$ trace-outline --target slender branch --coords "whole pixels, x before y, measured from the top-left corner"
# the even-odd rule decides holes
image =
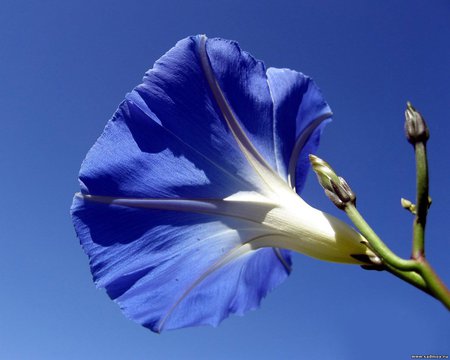
[[[388,264],[384,264],[385,268],[384,270],[385,270],[397,277],[407,282],[412,285],[428,294],[433,296],[428,288],[426,283],[422,276],[417,273],[413,271],[405,271],[399,270],[392,266]]]
[[[415,150],[416,166],[416,197],[415,216],[413,228],[413,236],[412,259],[422,259],[424,256],[424,242],[426,219],[429,206],[430,205],[428,193],[429,189],[428,180],[428,169],[426,149],[426,144],[429,138],[429,130],[423,116],[408,101],[405,113],[405,134],[408,142],[412,144]]]
[[[371,249],[381,258],[388,271],[396,276],[418,288],[434,297],[440,301],[450,310],[450,292],[423,256],[416,259],[407,260],[400,257],[393,253],[376,234],[362,217],[359,212],[353,204],[347,204],[344,210],[357,228],[367,240]]]
[[[423,256],[416,259],[407,260],[400,257],[393,253],[376,234],[363,218],[353,204],[349,203],[344,210],[357,228],[367,240],[371,249],[382,259],[387,271],[439,300],[450,310],[450,292]]]
[[[369,242],[370,246],[377,255],[381,257],[384,263],[388,264],[397,269],[405,271],[418,270],[418,265],[416,261],[404,259],[392,252],[376,234],[364,219],[353,204],[348,204],[344,209],[347,215],[362,234]]]
[[[450,291],[441,280],[439,277],[425,258],[421,258],[416,261],[420,264],[418,271],[421,275],[425,281],[429,290],[430,294],[440,301],[445,305],[448,310],[450,310]]]
[[[409,141],[422,140],[414,142],[415,145],[421,143],[417,146],[418,178],[418,197],[417,214],[414,226],[414,242],[415,256],[411,259],[403,259],[390,250],[388,246],[381,240],[361,215],[356,207],[356,197],[346,181],[335,173],[328,163],[315,156],[310,155],[310,161],[326,194],[339,209],[344,210],[353,223],[367,240],[367,245],[381,261],[378,265],[374,260],[374,265],[389,272],[441,301],[450,311],[450,292],[425,259],[423,250],[425,222],[429,204],[428,193],[428,175],[426,159],[425,143],[428,136],[428,131],[424,122],[420,123],[407,124],[406,128]],[[407,113],[407,117],[418,116],[416,112],[412,114]],[[409,103],[408,112],[412,109]],[[370,265],[364,268],[371,269]]]
[[[414,145],[416,160],[417,195],[416,204],[416,214],[413,226],[413,239],[412,258],[419,259],[423,257],[425,253],[424,244],[426,219],[428,211],[429,204],[428,187],[429,189],[428,168],[426,150],[426,142],[419,142]]]
[[[413,225],[413,236],[412,257],[418,264],[417,270],[425,281],[428,289],[432,295],[438,299],[450,310],[450,292],[443,283],[425,258],[425,247],[424,249],[426,219],[430,204],[429,195],[429,184],[428,165],[426,149],[426,144],[429,138],[429,130],[423,117],[408,101],[405,113],[405,130],[407,140],[414,146],[416,162],[416,196],[415,217]]]

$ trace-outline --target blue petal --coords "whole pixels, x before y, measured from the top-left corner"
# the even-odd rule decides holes
[[[268,233],[257,224],[249,219],[185,212],[136,208],[84,200],[77,196],[74,201],[73,210],[74,223],[83,248],[90,257],[90,263],[95,282],[98,286],[106,288],[108,295],[118,303],[127,316],[154,331],[204,324],[216,325],[230,313],[242,314],[247,310],[256,308],[266,293],[284,280],[288,274],[287,266],[291,265],[289,255],[285,252],[286,263],[281,262],[271,248],[252,250],[251,241]]]
[[[277,160],[279,175],[289,180],[291,185],[300,194],[306,179],[309,162],[308,155],[316,152],[324,126],[331,121],[331,109],[325,101],[320,90],[310,78],[300,73],[287,69],[281,69],[269,68],[267,72],[268,83],[271,91],[274,105],[274,129],[275,155]]]
[[[82,245],[90,260],[91,269],[97,285],[106,288],[109,296],[119,304],[127,316],[155,331],[201,324],[216,324],[231,313],[241,314],[258,306],[263,296],[286,278],[290,267],[290,252],[271,248],[255,249],[251,243],[269,232],[258,219],[267,209],[259,204],[250,205],[234,203],[231,207],[220,202],[226,198],[242,192],[265,194],[268,190],[266,175],[278,181],[290,182],[299,192],[302,187],[309,165],[306,161],[307,153],[315,151],[324,124],[331,112],[311,79],[291,70],[265,69],[263,64],[241,50],[235,42],[198,36],[182,40],[156,63],[145,75],[143,83],[128,94],[83,162],[80,172],[81,191],[86,196],[75,196],[72,208],[73,221]]]
[[[289,175],[289,166],[293,167],[291,176],[297,178],[293,183],[299,193],[303,187],[309,166],[308,155],[316,152],[321,133],[325,124],[331,120],[331,109],[325,101],[320,90],[315,84],[313,80],[301,73],[287,69],[270,68],[266,70],[263,63],[254,59],[251,55],[241,50],[236,42],[219,39],[210,39],[207,46],[209,59],[220,87],[239,121],[245,129],[248,137],[258,151],[272,167],[283,179],[287,180]]]

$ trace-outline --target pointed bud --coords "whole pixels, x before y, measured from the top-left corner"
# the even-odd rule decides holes
[[[402,207],[409,211],[413,214],[416,214],[416,205],[414,204],[409,200],[402,198],[401,199],[401,203]]]
[[[357,198],[345,180],[337,175],[328,163],[314,155],[309,155],[310,162],[314,170],[321,185],[324,189],[325,193],[336,206],[340,209],[344,209],[349,204],[355,204]]]
[[[405,112],[405,131],[407,140],[413,145],[419,142],[426,143],[429,137],[429,131],[425,121],[421,114],[412,106],[410,102],[407,102],[407,108]]]
[[[314,155],[310,154],[309,159],[313,168],[322,187],[327,190],[333,191],[333,187],[331,182],[338,182],[338,177],[334,171],[328,163],[318,157]]]

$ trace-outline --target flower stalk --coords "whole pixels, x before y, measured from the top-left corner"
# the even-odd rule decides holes
[[[368,247],[379,257],[381,265],[375,265],[374,270],[385,270],[439,300],[450,310],[450,292],[426,259],[424,245],[426,218],[431,201],[428,194],[428,170],[426,150],[426,143],[429,137],[429,130],[422,116],[408,102],[405,114],[405,129],[407,140],[415,147],[417,192],[416,196],[417,204],[412,204],[409,200],[402,199],[402,206],[415,215],[413,226],[413,242],[411,259],[405,259],[395,254],[377,235],[356,208],[356,196],[345,180],[337,175],[328,163],[314,155],[310,155],[310,162],[326,194],[339,209],[344,210],[353,223],[366,239]],[[363,268],[371,269],[370,265]]]
[[[429,138],[429,131],[425,121],[421,114],[408,102],[405,114],[405,130],[407,139],[414,147],[416,163],[416,196],[415,217],[413,225],[413,235],[412,258],[417,259],[424,257],[424,242],[426,221],[428,210],[430,204],[429,197],[429,188],[428,165],[426,149],[426,144]]]

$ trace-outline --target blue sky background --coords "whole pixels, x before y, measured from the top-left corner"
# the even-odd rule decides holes
[[[204,327],[178,330],[156,335],[126,319],[103,291],[94,289],[86,257],[78,244],[68,213],[73,193],[78,190],[77,174],[82,160],[125,94],[139,83],[145,71],[181,38],[199,33],[237,40],[243,48],[270,66],[294,68],[314,77],[336,115],[323,136],[319,155],[329,161],[357,192],[360,210],[385,241],[403,256],[409,257],[412,217],[400,207],[400,196],[414,198],[414,164],[412,148],[403,138],[403,112],[408,99],[425,115],[432,133],[429,146],[432,206],[428,222],[427,255],[446,283],[450,284],[449,260],[450,146],[450,4],[447,0],[347,1],[317,0],[241,1],[136,1],[40,1],[2,0],[0,16],[0,182],[2,189],[0,212],[0,359],[409,359],[412,354],[450,354],[450,325],[448,313],[440,303],[388,274],[364,271],[356,267],[321,262],[296,254],[293,276],[264,300],[261,308],[242,317],[231,317],[216,328]],[[323,194],[314,177],[310,175],[303,197],[316,207],[345,219]]]

